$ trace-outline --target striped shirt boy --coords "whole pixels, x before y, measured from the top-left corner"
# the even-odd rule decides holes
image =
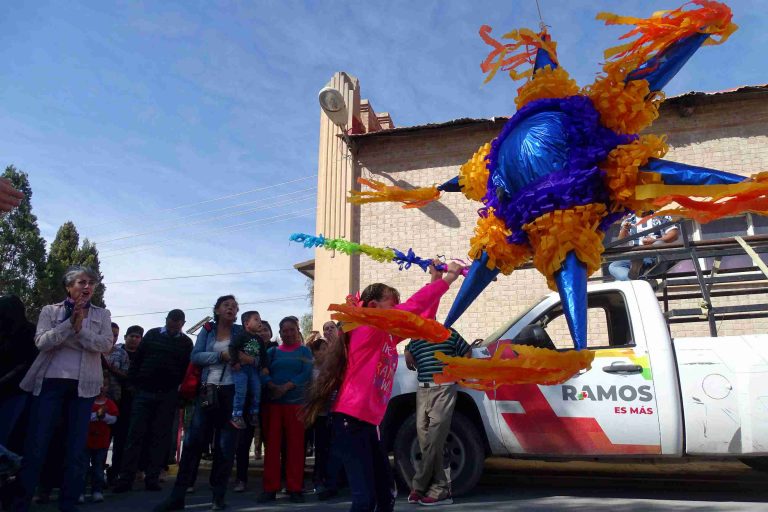
[[[461,336],[457,331],[451,328],[451,335],[446,341],[439,343],[434,343],[419,339],[410,341],[407,345],[405,350],[411,353],[414,358],[417,371],[417,378],[420,383],[434,383],[433,375],[441,372],[445,364],[435,358],[435,352],[441,352],[448,356],[457,357],[462,357],[471,350],[470,346]]]

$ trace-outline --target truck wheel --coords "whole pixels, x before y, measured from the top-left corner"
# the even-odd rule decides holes
[[[747,465],[756,470],[768,472],[768,457],[755,457],[753,458],[746,458],[740,459],[743,463]]]
[[[453,416],[450,430],[444,449],[444,463],[446,467],[450,466],[450,476],[452,484],[452,495],[457,496],[465,494],[474,488],[482,473],[484,464],[485,454],[480,435],[475,427],[468,418],[459,412],[455,412]],[[409,416],[397,431],[394,444],[395,465],[398,476],[410,487],[417,466],[421,460],[421,454],[416,431],[416,413]]]

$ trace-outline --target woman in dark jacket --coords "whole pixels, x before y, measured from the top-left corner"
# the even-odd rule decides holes
[[[35,325],[27,320],[23,303],[16,295],[0,296],[0,419],[0,444],[7,447],[15,426],[25,408],[29,395],[19,388],[19,384],[37,356],[38,352],[34,339],[35,335]]]
[[[185,436],[177,478],[170,497],[153,510],[160,511],[184,510],[186,489],[193,485],[203,450],[209,438],[206,434],[212,431],[214,442],[213,462],[210,477],[210,484],[213,495],[213,511],[226,509],[225,495],[234,460],[238,431],[230,424],[234,394],[234,387],[228,349],[230,341],[242,332],[242,326],[234,324],[238,310],[238,303],[233,295],[218,297],[214,309],[214,322],[205,324],[199,333],[191,355],[191,362],[202,367],[201,389],[209,385],[215,386],[217,405],[213,407],[205,407],[200,393],[196,402],[189,430]],[[240,352],[240,362],[251,365],[253,361],[247,354]]]

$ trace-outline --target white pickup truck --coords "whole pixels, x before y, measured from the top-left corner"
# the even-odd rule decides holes
[[[768,469],[768,335],[676,338],[672,340],[654,291],[646,281],[630,281],[589,285],[588,292],[590,331],[589,348],[597,352],[592,368],[559,385],[504,385],[486,393],[461,387],[445,453],[451,469],[454,495],[470,491],[480,478],[485,458],[489,455],[547,459],[571,459],[733,457],[759,469]],[[382,425],[383,438],[395,455],[397,473],[409,483],[420,455],[415,428],[416,375],[401,360],[397,370],[391,402]],[[521,334],[543,338],[536,341],[547,343],[554,333],[567,332],[558,294],[551,293],[486,339],[472,351],[474,356],[487,357],[504,344],[519,342],[522,329],[531,326]]]

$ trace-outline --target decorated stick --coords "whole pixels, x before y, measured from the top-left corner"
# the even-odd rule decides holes
[[[322,234],[317,236],[301,233],[295,233],[290,236],[291,241],[301,243],[307,248],[323,247],[328,250],[337,250],[349,255],[364,254],[377,261],[384,262],[392,261],[398,264],[400,270],[408,269],[414,264],[426,272],[433,260],[417,256],[411,247],[405,253],[393,248],[379,248],[364,244],[360,244],[339,238],[325,238]],[[448,270],[445,263],[436,265],[436,269],[442,271]],[[462,271],[462,275],[466,276],[469,268],[465,267]]]

